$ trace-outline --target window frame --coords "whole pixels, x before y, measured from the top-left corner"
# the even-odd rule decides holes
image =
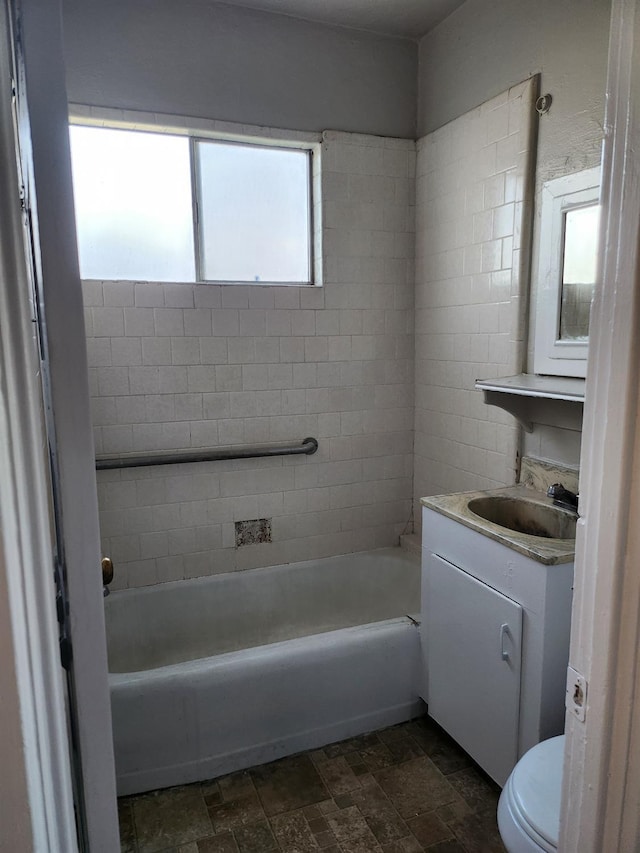
[[[98,108],[75,104],[69,104],[69,125],[187,137],[189,142],[193,240],[195,278],[185,283],[207,286],[322,287],[322,260],[321,134],[292,131],[209,120],[141,113],[108,108]],[[296,150],[305,152],[308,158],[308,213],[307,220],[309,281],[256,281],[207,279],[203,277],[202,234],[198,195],[200,174],[197,144],[212,142],[277,150]],[[139,283],[153,279],[130,279]],[[167,281],[161,283],[170,284],[175,282]],[[100,278],[107,281],[116,279]]]
[[[315,258],[314,231],[313,148],[306,146],[283,145],[237,139],[218,139],[196,135],[189,135],[189,144],[191,175],[192,208],[193,222],[196,282],[210,284],[241,284],[245,285],[262,284],[269,286],[315,286],[314,263]],[[277,281],[266,280],[254,281],[214,279],[207,279],[204,275],[203,221],[200,215],[201,183],[201,171],[198,147],[200,143],[235,145],[246,148],[261,148],[269,150],[295,151],[304,151],[307,156],[307,254],[308,281]]]

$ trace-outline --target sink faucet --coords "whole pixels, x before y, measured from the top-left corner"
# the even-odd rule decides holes
[[[547,491],[547,496],[553,498],[553,504],[577,513],[578,507],[578,494],[574,493],[567,489],[561,483],[550,485]]]

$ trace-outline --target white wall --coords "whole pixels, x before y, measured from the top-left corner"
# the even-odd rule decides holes
[[[115,586],[136,586],[206,574],[307,559],[396,544],[410,517],[413,437],[413,297],[415,143],[411,141],[331,132],[324,133],[322,164],[325,286],[295,287],[84,282],[93,410],[97,451],[108,454],[319,438],[316,455],[99,472],[99,489],[103,549],[115,560]],[[234,521],[272,517],[274,542],[235,548]]]
[[[117,107],[292,129],[321,131],[327,128],[402,137],[416,137],[417,45],[412,41],[298,20],[288,17],[217,4],[208,0],[64,0],[64,18],[69,101],[97,106]]]
[[[475,380],[517,373],[524,348],[525,327],[521,309],[522,278],[521,271],[522,232],[530,197],[531,147],[530,136],[533,81],[528,81],[496,97],[418,141],[416,216],[416,301],[415,324],[416,346],[416,396],[414,490],[416,501],[423,495],[490,488],[515,482],[517,431],[514,420],[502,410],[486,406],[480,393],[474,390]]]
[[[420,135],[439,127],[537,71],[541,73],[541,93],[552,93],[552,110],[539,121],[531,294],[531,304],[535,307],[537,268],[539,212],[538,200],[542,183],[548,179],[598,165],[601,150],[610,8],[610,0],[469,0],[420,41],[418,126]],[[575,465],[579,456],[580,432],[537,423],[533,434],[524,436],[523,452]],[[529,342],[533,342],[535,313],[530,311]],[[527,361],[529,370],[534,369],[530,347]]]
[[[468,0],[420,42],[419,73],[418,135],[423,136],[535,73],[541,73],[541,92],[551,92],[554,100],[551,111],[540,124],[538,167],[540,181],[597,164],[600,154],[610,9],[610,0]]]

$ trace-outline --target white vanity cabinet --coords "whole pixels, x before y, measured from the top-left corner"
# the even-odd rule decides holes
[[[430,653],[429,668],[429,714],[495,779],[502,784],[517,760],[520,699],[522,608],[517,603],[432,553],[428,558],[429,592],[426,620]]]
[[[541,740],[564,731],[564,703],[570,627],[573,563],[544,565],[436,511],[423,508],[422,607],[421,635],[423,647],[424,673],[421,697],[427,702],[429,714],[455,739],[494,780],[502,785],[521,754]]]

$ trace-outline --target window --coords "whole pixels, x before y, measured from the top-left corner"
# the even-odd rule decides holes
[[[163,133],[79,125],[71,125],[70,134],[81,277],[86,278],[125,280],[313,284],[312,145],[303,147],[190,137]]]

